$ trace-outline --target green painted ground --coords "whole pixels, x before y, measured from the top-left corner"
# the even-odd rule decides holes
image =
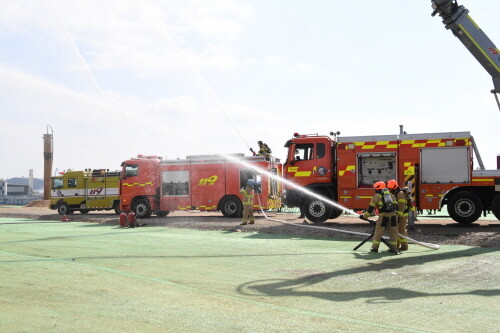
[[[357,252],[351,250],[358,242],[341,240],[302,238],[264,234],[215,232],[149,227],[126,229],[106,225],[0,218],[0,332],[7,332],[326,332],[500,332],[500,254],[497,250],[459,246],[445,246],[436,251],[414,246],[401,256],[368,253],[369,245],[365,245]]]

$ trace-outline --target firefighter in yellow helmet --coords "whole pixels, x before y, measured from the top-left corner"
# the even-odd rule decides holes
[[[398,233],[407,237],[408,212],[409,214],[410,208],[408,205],[408,197],[404,192],[399,186],[396,180],[392,179],[387,182],[387,187],[392,194],[396,197],[397,202],[398,228]],[[398,236],[398,250],[403,251],[408,250],[408,240],[404,238]]]
[[[360,217],[362,219],[366,219],[373,213],[375,209],[378,209],[379,213],[378,219],[376,223],[375,231],[372,244],[371,252],[378,252],[379,246],[386,229],[389,229],[390,241],[390,251],[396,254],[399,254],[397,247],[397,225],[396,202],[395,198],[386,187],[386,184],[382,181],[378,181],[373,186],[376,192],[372,198],[368,208]]]
[[[245,187],[240,190],[240,192],[243,196],[243,214],[242,221],[241,225],[251,224],[255,224],[255,219],[253,213],[253,208],[254,190],[253,188],[254,184],[254,179],[249,179]]]

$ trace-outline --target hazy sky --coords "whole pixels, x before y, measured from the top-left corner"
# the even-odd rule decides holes
[[[138,154],[161,155],[170,159],[196,154],[247,152],[259,139],[268,143],[277,157],[285,158],[284,142],[295,132],[324,134],[338,130],[343,136],[397,134],[401,123],[408,133],[470,131],[475,138],[487,168],[496,168],[496,155],[500,153],[499,136],[500,113],[490,91],[493,87],[491,78],[461,43],[442,24],[440,18],[431,16],[430,0],[373,0],[351,1],[329,0],[190,0],[128,1],[0,0],[0,178],[27,176],[29,169],[34,169],[34,177],[43,177],[43,136],[49,124],[54,131],[54,170],[97,168],[119,169],[121,162]],[[500,0],[465,0],[459,2],[468,8],[472,17],[496,44],[500,47]]]

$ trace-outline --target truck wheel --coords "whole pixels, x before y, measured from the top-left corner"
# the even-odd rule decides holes
[[[144,199],[140,199],[133,203],[132,210],[135,214],[137,218],[148,218],[150,217],[152,212],[151,211],[148,201]]]
[[[120,206],[120,202],[119,201],[115,201],[113,205],[113,208],[116,214],[119,214],[117,215],[121,214]]]
[[[58,206],[57,210],[60,215],[65,215],[70,214],[70,212],[67,204],[66,203],[62,203]]]
[[[161,217],[159,218],[166,217],[168,214],[169,216],[170,211],[156,211],[156,213],[157,217]]]
[[[332,207],[332,212],[329,218],[330,219],[334,219],[340,217],[342,215],[343,211],[338,208],[334,207]]]
[[[80,205],[80,209],[79,210],[81,214],[85,214],[89,213],[90,210],[88,209],[86,209],[86,203],[82,202]]]
[[[333,207],[329,204],[320,199],[314,198],[308,198],[304,204],[303,211],[307,219],[314,223],[320,223],[326,221],[332,214]]]
[[[497,219],[500,220],[500,193],[494,197],[494,198],[491,205],[491,210]]]
[[[452,219],[462,224],[468,225],[472,223],[478,219],[481,215],[483,208],[481,201],[476,194],[469,192],[465,191],[461,191],[456,193],[447,203],[447,208],[448,212]]]
[[[223,199],[220,206],[222,214],[226,217],[232,218],[241,217],[242,215],[243,207],[241,201],[236,197],[232,196],[228,196]]]

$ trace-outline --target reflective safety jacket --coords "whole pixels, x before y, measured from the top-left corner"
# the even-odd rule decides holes
[[[259,145],[259,153],[257,154],[261,155],[270,154],[272,152],[268,145],[264,143],[261,145]]]
[[[387,207],[386,202],[383,198],[383,194],[377,191],[377,192],[372,198],[368,208],[366,212],[363,214],[365,218],[368,218],[377,207],[378,211],[382,214],[387,212],[391,212],[395,211],[394,207]],[[394,202],[395,204],[396,200],[393,194],[387,192],[383,193],[390,196],[390,201]]]
[[[397,211],[398,216],[408,216],[408,211],[409,213],[410,208],[408,205],[408,200],[407,196],[404,192],[404,191],[399,188],[398,188],[394,191],[394,195],[396,196],[398,208]]]
[[[253,205],[254,192],[252,187],[250,186],[246,186],[246,187],[240,190],[240,192],[243,196],[243,205]]]

